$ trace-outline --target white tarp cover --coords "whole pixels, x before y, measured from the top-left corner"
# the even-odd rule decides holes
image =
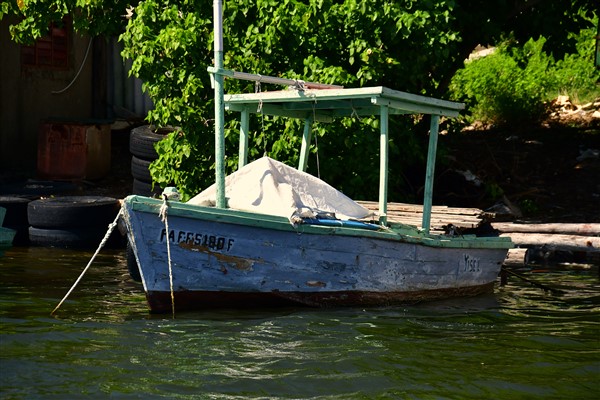
[[[225,178],[225,189],[228,207],[233,209],[286,217],[293,223],[299,222],[297,218],[314,218],[319,213],[334,213],[336,218],[344,220],[365,218],[372,213],[320,179],[265,156],[243,167]],[[187,202],[189,204],[211,206],[216,205],[216,185],[214,184]]]

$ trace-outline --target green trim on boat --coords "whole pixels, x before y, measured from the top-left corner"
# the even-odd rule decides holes
[[[431,247],[450,248],[470,248],[509,249],[515,247],[509,237],[477,237],[472,235],[452,236],[422,232],[413,226],[401,224],[394,224],[390,227],[382,227],[379,231],[353,227],[331,226],[304,224],[292,225],[287,218],[277,216],[223,208],[206,207],[171,201],[169,203],[168,215],[172,217],[178,217],[241,225],[259,228],[308,234],[352,236],[356,236],[410,243],[420,244]],[[136,211],[154,214],[158,219],[163,200],[133,195],[125,198],[124,203]]]

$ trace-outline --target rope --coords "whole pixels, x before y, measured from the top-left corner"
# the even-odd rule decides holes
[[[263,104],[263,100],[259,99],[258,107],[257,112],[261,114],[261,133],[263,137],[262,141],[263,143],[263,148],[264,156],[267,156],[266,140],[265,136],[264,127],[264,113],[262,112]],[[260,93],[261,91],[261,80],[262,78],[259,74],[259,80],[255,82],[255,93]]]
[[[261,78],[262,78],[259,74],[259,77],[257,81],[255,81],[255,93],[257,93],[261,92]]]
[[[56,312],[71,293],[78,284],[91,265],[95,258],[99,252],[104,246],[112,233],[117,224],[117,222],[121,215],[123,209],[121,208],[118,213],[113,222],[109,224],[108,229],[106,233],[99,246],[95,252],[85,268],[67,293],[59,303],[50,314],[52,315]]]
[[[300,91],[304,91],[306,89],[305,84],[306,83],[302,80],[295,80],[295,82],[293,86],[296,90]]]
[[[357,111],[354,107],[353,103],[351,100],[351,105],[352,109],[351,118],[353,117],[357,119],[359,121],[361,121],[361,119]]]
[[[163,203],[160,209],[159,214],[161,218],[165,225],[165,230],[167,233],[167,239],[166,241],[167,245],[168,267],[169,272],[170,292],[171,299],[172,313],[173,318],[175,318],[175,303],[173,286],[173,282],[172,265],[170,247],[170,240],[168,239],[168,235],[169,231],[167,213],[168,215],[168,210],[167,195],[163,192]]]
[[[87,59],[92,43],[92,38],[90,38],[86,52],[84,58],[76,75],[73,79],[66,87],[61,90],[57,91],[51,91],[52,94],[60,94],[68,90],[75,82],[79,76]]]
[[[551,293],[554,295],[564,295],[565,293],[564,291],[550,287],[534,280],[530,278],[527,278],[509,269],[504,266],[502,266],[501,270],[520,279],[533,285],[543,290]]]

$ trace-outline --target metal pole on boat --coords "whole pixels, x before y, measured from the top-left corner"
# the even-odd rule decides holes
[[[225,177],[224,158],[225,154],[224,145],[224,89],[223,87],[224,77],[222,72],[223,68],[223,39],[222,16],[222,0],[214,0],[213,10],[214,28],[214,62],[216,71],[214,75],[215,109],[215,169],[216,191],[216,208],[226,208],[225,193]]]
[[[439,126],[439,115],[431,115],[429,143],[425,182],[424,197],[422,223],[422,229],[428,234],[430,230],[432,203],[433,184],[436,158]]]

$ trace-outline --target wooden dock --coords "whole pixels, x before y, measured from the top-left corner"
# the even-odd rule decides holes
[[[433,206],[432,211],[430,232],[435,233],[444,233],[444,228],[450,224],[461,230],[467,230],[479,227],[489,221],[492,230],[496,230],[500,236],[509,236],[517,248],[510,251],[506,263],[513,265],[527,263],[533,253],[548,260],[553,254],[572,255],[578,259],[584,258],[592,263],[600,263],[600,223],[555,223],[533,224],[510,222],[494,222],[495,215],[476,208],[464,208],[441,206]],[[388,203],[387,218],[389,222],[396,222],[421,227],[423,207],[419,205],[400,203]],[[376,213],[378,212],[378,203],[371,201],[357,201],[363,206]]]
[[[510,250],[505,265],[514,266],[532,264],[549,264],[563,262],[594,264],[600,264],[600,223],[583,223],[579,224],[569,223],[554,223],[536,224],[508,223],[491,223],[495,229],[501,232],[501,236],[509,236],[518,248]]]
[[[430,231],[438,233],[444,232],[444,226],[451,224],[460,229],[468,229],[478,227],[486,218],[486,213],[480,209],[474,208],[463,208],[443,206],[433,206],[432,210]],[[388,203],[387,218],[389,222],[403,223],[415,226],[421,228],[422,224],[423,205],[419,205],[403,203]],[[376,213],[378,212],[378,203],[373,201],[356,201],[362,206]]]

